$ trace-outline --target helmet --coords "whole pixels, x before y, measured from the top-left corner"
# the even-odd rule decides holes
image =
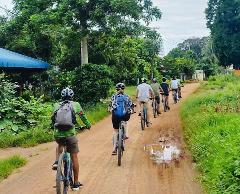
[[[157,82],[157,79],[155,78],[154,77],[152,81],[155,83]]]
[[[125,87],[124,83],[120,83],[116,84],[116,89],[120,89],[124,90],[125,88]]]
[[[67,97],[71,97],[71,99],[74,95],[74,94],[73,90],[67,87],[68,88],[63,89],[61,93],[61,95],[63,98]]]
[[[162,79],[163,82],[166,82],[167,79],[164,77]]]
[[[144,77],[142,78],[141,79],[142,83],[146,82],[148,80]]]

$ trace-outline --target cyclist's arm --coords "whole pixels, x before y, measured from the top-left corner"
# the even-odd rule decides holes
[[[79,116],[82,121],[86,127],[86,128],[90,129],[91,128],[91,124],[84,112],[82,108],[79,103],[76,103],[75,106],[75,111]]]
[[[138,98],[138,94],[139,94],[138,88],[137,87],[136,94],[136,98]]]
[[[151,99],[152,98],[154,98],[154,94],[153,90],[151,86],[149,86],[149,91]]]

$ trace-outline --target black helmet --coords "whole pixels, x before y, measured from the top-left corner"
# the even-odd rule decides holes
[[[73,98],[74,94],[73,90],[67,87],[68,88],[63,89],[61,93],[62,98]]]
[[[116,84],[116,89],[120,89],[124,90],[125,88],[125,87],[124,83],[120,83]]]
[[[166,82],[167,79],[164,77],[162,79],[163,82]]]

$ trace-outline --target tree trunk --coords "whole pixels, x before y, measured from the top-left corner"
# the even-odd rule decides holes
[[[81,43],[81,65],[86,64],[88,64],[88,47],[87,42],[88,44],[87,36],[86,36],[82,38]]]

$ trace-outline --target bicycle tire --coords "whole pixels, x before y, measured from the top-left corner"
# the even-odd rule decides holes
[[[155,119],[157,116],[157,104],[155,103],[157,103],[155,99],[153,102],[153,115]]]
[[[145,128],[145,114],[144,107],[141,114],[141,129],[144,130]]]
[[[122,127],[121,125],[119,130],[118,137],[118,150],[117,148],[118,156],[118,166],[121,166],[121,161],[122,155],[123,149],[122,151],[123,141],[123,132]]]
[[[57,170],[56,179],[56,193],[59,194],[63,194],[64,192],[64,178],[65,180],[64,173],[64,163],[63,159],[64,153],[62,153],[59,157]]]

